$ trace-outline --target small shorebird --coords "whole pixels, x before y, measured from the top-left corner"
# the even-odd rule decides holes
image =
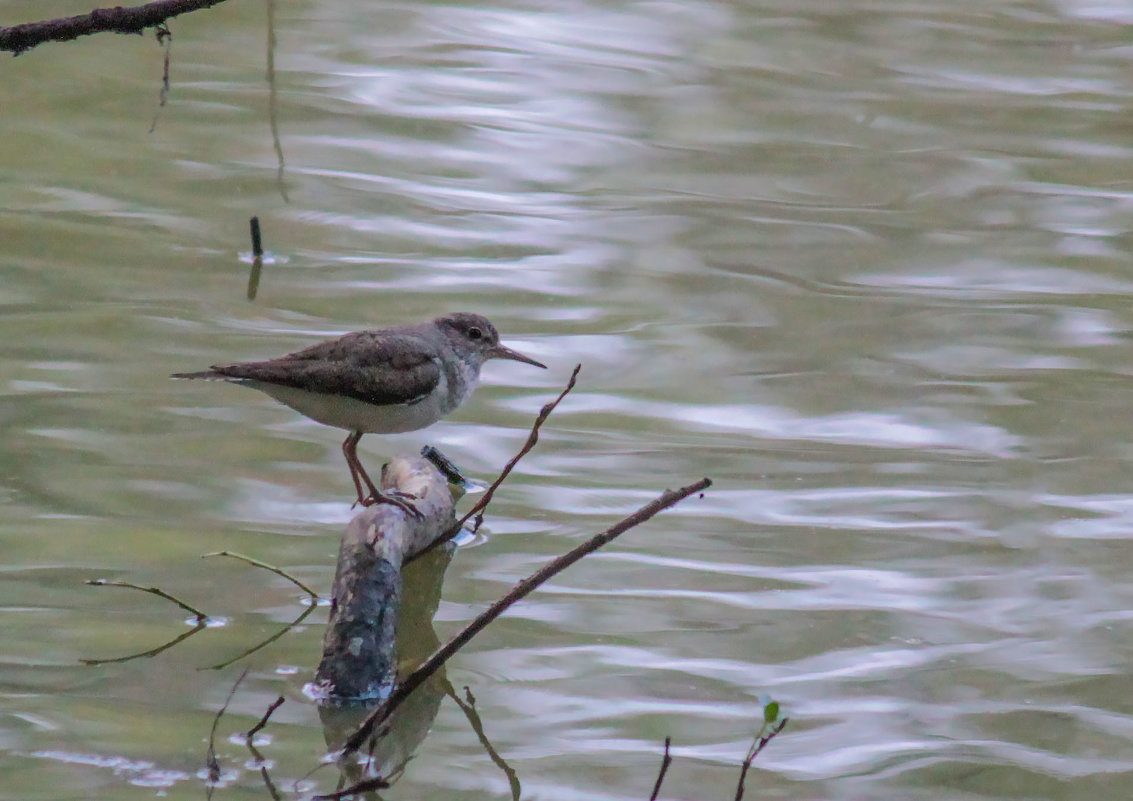
[[[468,399],[476,388],[482,363],[493,358],[511,359],[544,368],[543,364],[501,344],[496,328],[485,317],[470,313],[452,313],[424,323],[351,333],[272,360],[215,366],[206,371],[172,374],[174,378],[223,380],[257,389],[317,422],[350,431],[342,446],[360,504],[391,503],[414,515],[416,510],[395,496],[380,492],[367,474],[355,450],[364,433],[386,434],[420,430],[442,419]]]

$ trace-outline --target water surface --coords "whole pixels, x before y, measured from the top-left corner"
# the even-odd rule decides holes
[[[490,316],[511,344],[550,365],[549,371],[493,362],[472,402],[429,431],[362,441],[367,463],[431,442],[484,481],[521,445],[531,420],[581,361],[582,378],[493,507],[482,537],[449,564],[433,632],[417,631],[419,650],[454,632],[519,578],[669,488],[711,475],[716,485],[573,567],[490,627],[449,665],[447,680],[473,692],[485,734],[531,799],[646,799],[668,735],[675,755],[662,798],[729,798],[765,701],[776,698],[792,723],[757,759],[747,797],[805,799],[1118,798],[1133,771],[1129,694],[1133,459],[1130,236],[1133,160],[1128,133],[1131,15],[1121,3],[851,2],[507,2],[496,5],[232,2],[174,21],[169,102],[158,108],[163,52],[151,37],[104,36],[46,46],[5,62],[0,105],[0,512],[2,516],[0,798],[200,798],[208,730],[241,669],[250,668],[219,729],[220,797],[265,797],[262,775],[239,737],[279,694],[287,698],[259,743],[276,785],[291,793],[326,749],[319,711],[301,693],[318,661],[325,609],[251,658],[211,671],[303,614],[305,595],[274,574],[199,556],[226,548],[279,564],[326,594],[351,493],[339,435],[247,390],[168,381],[169,372],[281,354],[333,334],[469,308]],[[396,744],[411,760],[389,798],[511,798],[512,786],[452,699],[432,697]],[[191,628],[183,611],[142,593],[83,585],[91,577],[153,585],[198,604],[218,623],[152,658],[85,665],[149,650]],[[247,219],[259,214],[271,255],[254,302],[247,301]],[[87,11],[86,5],[0,1],[0,23]],[[325,768],[300,787],[333,791],[335,775]]]

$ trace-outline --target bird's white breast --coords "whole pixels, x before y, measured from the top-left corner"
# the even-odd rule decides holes
[[[245,383],[317,422],[351,431],[379,434],[401,433],[425,428],[440,420],[469,398],[476,387],[479,372],[476,367],[460,363],[452,386],[442,368],[438,384],[432,392],[414,403],[375,405],[350,397],[313,392],[297,388],[252,381]]]

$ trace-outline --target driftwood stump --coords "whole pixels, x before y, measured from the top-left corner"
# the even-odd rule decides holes
[[[383,469],[382,490],[402,493],[421,516],[415,519],[391,504],[378,504],[364,509],[350,521],[341,542],[333,590],[330,616],[324,639],[322,659],[316,674],[316,684],[327,701],[359,701],[383,698],[392,691],[396,677],[396,629],[402,590],[401,568],[404,560],[425,549],[454,525],[454,500],[447,481],[431,463],[418,456],[398,456]]]

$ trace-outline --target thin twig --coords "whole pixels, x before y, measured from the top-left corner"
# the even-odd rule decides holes
[[[650,797],[650,801],[656,801],[660,792],[661,786],[668,769],[672,762],[672,758],[670,754],[671,738],[667,736],[664,745],[664,753],[661,765],[652,793]]]
[[[135,589],[161,597],[179,606],[196,617],[198,624],[208,619],[207,615],[189,604],[154,586],[146,587],[123,581],[100,579],[84,581],[89,586],[108,586]]]
[[[257,724],[250,729],[245,735],[246,740],[251,740],[255,734],[264,728],[273,712],[285,702],[284,696],[279,696],[275,701],[271,703],[262,717]]]
[[[741,768],[734,801],[743,801],[745,779],[753,761],[769,742],[784,729],[790,718],[785,718],[765,734],[756,738],[749,750]]]
[[[574,369],[565,387],[555,400],[543,406],[532,427],[527,440],[521,449],[505,466],[497,478],[478,501],[454,526],[451,536],[455,536],[469,520],[483,512],[494,497],[495,492],[512,471],[520,460],[533,449],[538,440],[540,428],[550,415],[563,399],[574,387],[581,368],[581,364],[577,364]]]
[[[230,557],[269,571],[278,575],[288,580],[310,595],[313,602],[319,600],[319,595],[300,581],[280,568],[257,559],[238,553],[225,550],[203,554],[201,558],[220,557]]]
[[[574,368],[566,386],[556,399],[544,405],[533,424],[527,440],[521,449],[505,466],[500,474],[472,508],[446,532],[420,551],[405,560],[406,565],[435,548],[440,546],[456,537],[471,518],[478,515],[477,529],[483,518],[483,511],[491,501],[496,491],[522,458],[531,451],[538,441],[540,429],[549,416],[564,398],[574,387],[582,365],[578,364]]]
[[[529,577],[521,581],[436,651],[398,686],[387,700],[371,712],[355,732],[344,742],[343,751],[349,753],[358,750],[379,723],[383,723],[404,700],[433,674],[458,650],[509,607],[555,575],[635,526],[645,522],[661,511],[710,486],[712,480],[705,478],[677,491],[667,490],[655,499],[613,526],[545,565]]]
[[[159,103],[149,130],[150,135],[155,132],[161,111],[166,105],[170,87],[170,59],[173,34],[164,21],[156,26],[156,36],[158,43],[164,47],[164,62],[162,83],[159,95]]]

